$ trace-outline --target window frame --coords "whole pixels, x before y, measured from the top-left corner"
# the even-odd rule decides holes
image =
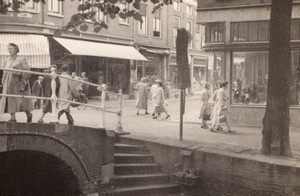
[[[186,14],[189,16],[193,16],[193,6],[190,4],[186,4]],[[188,9],[189,8],[191,9]]]
[[[204,43],[207,44],[224,43],[225,43],[225,23],[217,22],[219,23],[211,23],[205,26],[205,31],[204,35],[205,35],[204,39]],[[214,29],[216,29],[217,27],[217,31],[212,31]],[[217,40],[216,37],[216,33],[217,32]],[[221,29],[222,31],[219,30]],[[221,31],[221,35],[220,33]],[[212,38],[213,36],[213,40]]]
[[[181,17],[177,16],[174,16],[173,23],[174,21],[173,28],[173,46],[176,47],[176,42],[177,34],[177,30],[181,28]],[[175,24],[175,19],[178,19],[178,28]]]
[[[181,5],[180,1],[176,0],[172,3],[174,3],[173,7],[174,11],[180,12],[181,10]]]
[[[162,36],[162,25],[161,16],[161,12],[162,10],[160,9],[155,12],[158,12],[154,14],[153,19],[153,35],[151,35],[155,38],[161,38]],[[155,32],[159,32],[159,36],[155,36],[155,34],[154,36]],[[156,28],[157,26],[158,28],[158,29]]]
[[[50,7],[51,3],[49,3],[56,0],[49,0],[47,1],[48,5],[48,10],[47,14],[51,16],[58,16],[62,17],[64,15],[63,10],[64,6],[63,8],[63,1],[61,1],[57,0],[58,5],[59,7],[58,6],[59,11],[57,12],[53,12],[55,11],[50,10]]]
[[[21,7],[19,9],[21,12],[26,13],[31,13],[36,14],[40,12],[40,2],[36,3],[38,2],[29,1],[31,2],[24,2],[24,0],[19,0],[21,1],[26,4],[26,3],[30,3],[32,2],[34,6],[34,8],[33,9],[29,8],[22,8],[23,5],[21,3]],[[12,0],[4,0],[3,3],[12,3]],[[8,8],[9,11],[13,11],[11,7]]]
[[[186,29],[189,33],[190,31],[191,36],[194,37],[192,36],[193,34],[193,21],[191,20],[187,20],[186,23]],[[193,38],[189,41],[191,42],[188,44],[188,48],[192,49],[193,47]],[[188,24],[190,24],[190,29],[188,29]]]
[[[118,5],[119,5],[120,11],[124,10],[125,9],[129,10],[127,9],[129,9],[129,4],[124,0],[120,0]],[[125,18],[127,19],[121,19],[123,18],[119,17],[119,24],[124,25],[129,25],[129,17]],[[120,5],[124,5],[124,8],[120,8],[122,7]]]

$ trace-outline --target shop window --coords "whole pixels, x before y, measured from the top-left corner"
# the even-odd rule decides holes
[[[173,46],[176,47],[176,41],[177,35],[177,31],[180,27],[180,17],[176,17],[175,15],[174,20],[173,35]]]
[[[48,3],[48,13],[51,14],[63,15],[63,2],[58,0],[49,0]]]
[[[212,53],[209,53],[208,56],[208,61],[207,76],[207,80],[210,84],[210,89],[211,93],[216,90],[220,88],[220,84],[224,81],[225,81],[225,53],[223,52],[216,52]]]
[[[147,30],[148,32],[147,25],[148,25],[147,22],[147,4],[140,4],[140,13],[142,16],[142,21],[143,19],[142,23],[140,20],[138,23],[138,34],[143,35],[147,35]]]
[[[205,27],[205,42],[207,43],[211,43],[224,42],[224,25],[226,24],[220,23],[213,23],[215,24],[210,24],[206,26]]]
[[[232,103],[237,104],[265,104],[266,102],[268,70],[268,52],[233,52],[232,69]]]
[[[97,7],[96,16],[96,20],[98,21],[102,21],[107,24],[108,22],[108,16],[107,15],[103,15],[105,14],[98,8]]]
[[[120,11],[127,10],[129,9],[129,4],[125,1],[120,1],[119,4]],[[124,19],[120,17],[119,18],[119,22],[120,24],[124,24],[129,25],[129,19],[128,17]]]
[[[161,10],[157,10],[154,15],[153,22],[153,37],[161,37],[161,12],[160,14]]]
[[[264,41],[268,41],[269,39],[269,22],[261,21],[259,22],[244,22],[232,23],[231,26],[231,41],[234,42],[247,42]]]
[[[193,61],[193,75],[192,79],[193,87],[194,90],[202,90],[204,87],[205,82],[206,84],[207,78],[207,59],[205,58],[194,58]]]
[[[173,2],[174,8],[175,11],[180,11],[180,7],[181,5],[179,1],[175,1]]]

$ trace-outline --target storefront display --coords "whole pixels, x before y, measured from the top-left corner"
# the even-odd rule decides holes
[[[216,90],[220,88],[220,84],[225,80],[225,54],[222,52],[213,52],[215,53],[210,53],[209,52],[208,57],[207,82],[209,82],[211,87],[210,89],[211,93]]]

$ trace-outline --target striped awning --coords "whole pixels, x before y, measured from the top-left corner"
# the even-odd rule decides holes
[[[0,66],[4,66],[4,62],[9,56],[9,54],[7,49],[7,45],[10,43],[14,43],[18,45],[20,50],[21,51],[17,54],[22,57],[27,58],[26,59],[28,63],[31,68],[48,68],[50,64],[50,60],[49,45],[47,37],[41,35],[25,34],[0,34]]]

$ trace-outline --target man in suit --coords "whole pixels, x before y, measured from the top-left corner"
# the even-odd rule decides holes
[[[34,81],[32,89],[32,95],[35,96],[42,97],[43,95],[42,82],[44,78],[45,77],[39,76],[38,75],[38,79]],[[40,109],[41,105],[41,101],[42,100],[39,99],[35,100],[34,105],[34,109]]]

